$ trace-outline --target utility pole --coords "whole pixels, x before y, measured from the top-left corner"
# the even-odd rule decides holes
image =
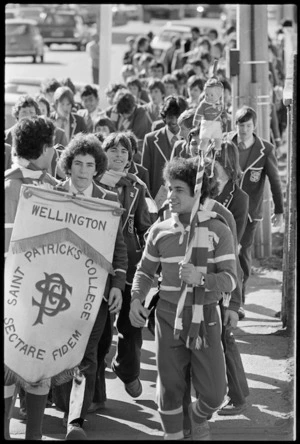
[[[270,140],[270,107],[269,84],[268,73],[269,69],[268,54],[268,34],[267,5],[251,4],[239,4],[237,7],[237,48],[239,51],[239,72],[237,90],[237,95],[234,109],[237,109],[244,105],[252,107],[257,113],[257,127],[256,132],[258,136],[266,140]],[[269,181],[267,179],[264,192],[263,215],[263,222],[257,227],[254,245],[254,253],[257,258],[262,258],[270,256],[272,249],[271,226],[271,197]]]
[[[97,27],[99,34],[99,85],[100,107],[104,108],[107,106],[105,96],[105,89],[110,81],[111,68],[112,38],[112,4],[100,4],[99,6],[100,12],[99,23],[97,23]]]

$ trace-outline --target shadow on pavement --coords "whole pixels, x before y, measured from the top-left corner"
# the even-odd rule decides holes
[[[255,304],[247,304],[246,302],[245,306],[245,310],[246,308],[247,312],[253,312],[258,314],[263,315],[274,318],[272,319],[263,319],[264,321],[268,321],[272,322],[277,321],[278,323],[278,319],[274,317],[277,312],[278,311],[274,309],[274,310],[263,306]],[[256,320],[254,319],[250,319],[247,314],[247,320]]]

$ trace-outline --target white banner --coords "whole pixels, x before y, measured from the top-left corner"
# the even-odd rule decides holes
[[[100,199],[89,199],[55,191],[47,191],[31,185],[22,185],[9,251],[5,265],[5,298],[4,309],[5,363],[8,368],[28,383],[35,383],[46,378],[51,378],[77,366],[82,360],[88,339],[97,315],[102,299],[108,272],[112,270],[112,261],[115,241],[121,212],[119,203]]]

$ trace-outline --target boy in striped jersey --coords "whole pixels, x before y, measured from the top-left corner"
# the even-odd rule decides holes
[[[174,158],[166,163],[163,173],[168,192],[168,198],[172,214],[171,218],[154,224],[149,233],[144,252],[133,281],[130,319],[133,326],[143,327],[149,312],[142,304],[150,290],[156,271],[161,264],[162,281],[160,288],[160,297],[156,310],[156,323],[155,332],[158,373],[157,382],[157,401],[165,439],[183,439],[183,399],[186,387],[186,369],[191,364],[192,383],[199,397],[191,406],[192,440],[207,440],[211,438],[207,420],[222,404],[227,388],[224,354],[221,343],[221,323],[217,306],[223,292],[231,293],[236,285],[236,265],[234,243],[231,232],[225,221],[212,211],[209,217],[197,225],[208,228],[208,244],[206,272],[201,272],[191,263],[182,263],[186,252],[190,222],[191,211],[197,198],[194,193],[197,170],[197,165],[193,159]],[[194,315],[193,298],[194,287],[202,287],[205,291],[203,308],[207,342],[203,341],[202,346],[191,347],[187,340]],[[178,338],[173,336],[178,303],[181,297],[181,285],[183,281],[193,289],[186,294],[182,315],[182,329]],[[205,201],[209,194],[209,182],[203,182],[198,218],[208,213],[205,209]],[[197,244],[200,252],[202,246]]]

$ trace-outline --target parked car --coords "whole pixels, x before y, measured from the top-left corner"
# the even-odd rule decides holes
[[[188,24],[176,23],[169,22],[163,26],[161,32],[152,39],[151,46],[154,51],[154,57],[159,58],[163,51],[167,50],[171,45],[171,41],[173,36],[177,36],[183,40],[185,40],[191,37],[191,33],[192,25]]]
[[[185,5],[184,6],[184,15],[187,19],[189,17],[193,18],[199,16],[199,13],[197,9],[199,5],[197,4],[187,4]]]
[[[128,22],[128,17],[125,8],[121,7],[124,5],[114,4],[112,6],[112,25],[115,26],[119,26],[126,25]]]
[[[213,3],[209,4],[204,4],[198,5],[197,10],[201,17],[206,18],[220,18],[222,13],[224,12],[224,6],[220,4],[216,4]]]
[[[142,5],[134,4],[119,4],[118,6],[123,10],[125,11],[126,15],[128,20],[137,20],[140,18],[141,10],[140,12],[141,6]]]
[[[171,42],[173,35],[178,37],[182,40],[182,44],[186,40],[191,37],[191,29],[196,25],[182,22],[176,22],[168,21],[162,28],[160,33],[154,37],[151,43],[151,47],[153,48],[155,57],[159,58],[163,51],[167,50],[171,46]],[[203,19],[199,18],[199,22],[197,25],[200,30],[200,35],[204,35],[210,30],[208,29],[214,28],[221,32],[222,21],[219,19]]]
[[[6,6],[5,11],[5,20],[8,19],[20,18],[20,14],[18,9],[16,8],[7,8]]]
[[[84,24],[81,16],[70,10],[58,10],[54,7],[52,10],[42,13],[39,23],[39,27],[45,43],[49,47],[53,44],[71,44],[76,46],[77,50],[85,50],[86,45],[90,39],[90,33]]]
[[[7,19],[5,22],[5,56],[10,57],[31,56],[34,64],[36,62],[38,57],[43,64],[44,60],[44,42],[40,32],[36,21],[25,19]]]
[[[21,17],[25,19],[30,19],[34,20],[39,21],[40,18],[40,14],[44,11],[44,7],[42,6],[37,5],[33,6],[29,6],[21,5],[23,6],[19,6],[16,8],[14,9],[17,9]]]
[[[179,20],[184,18],[184,5],[172,4],[146,4],[142,5],[143,9],[143,21],[148,24],[152,18],[159,18],[175,20]]]

